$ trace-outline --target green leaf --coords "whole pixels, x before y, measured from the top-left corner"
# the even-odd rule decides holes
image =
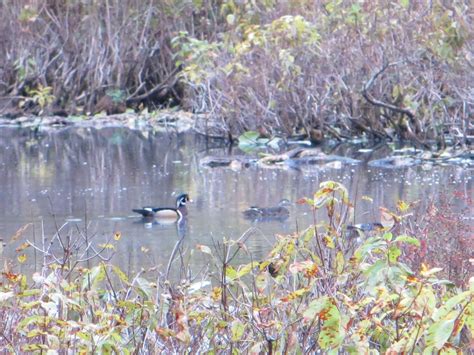
[[[137,289],[145,299],[151,299],[155,289],[151,283],[147,280],[141,277],[137,277],[135,281],[136,283],[136,287]]]
[[[377,285],[384,276],[384,273],[381,271],[386,267],[386,263],[382,260],[378,260],[366,270],[365,269],[364,274],[367,278],[367,281],[369,285]]]
[[[455,322],[455,318],[452,319],[442,320],[435,323],[428,328],[426,347],[434,346],[437,350],[441,349],[448,340],[454,328]]]
[[[17,330],[22,330],[28,326],[32,324],[45,324],[49,323],[50,319],[51,318],[41,315],[37,315],[25,318],[21,321],[20,321],[16,327]]]
[[[233,267],[229,265],[225,268],[225,272],[226,280],[231,281],[236,280],[234,279],[238,278],[238,274],[234,267]]]
[[[334,249],[335,248],[334,237],[333,239],[330,235],[327,235],[323,236],[323,241],[328,248],[330,249]]]
[[[232,322],[231,327],[232,341],[239,341],[242,337],[244,333],[245,329],[245,325],[241,322],[238,320],[236,320]]]
[[[103,264],[99,264],[101,265],[96,266],[89,271],[87,275],[84,276],[82,287],[83,289],[87,289],[90,282],[91,288],[96,289],[100,282],[104,280],[106,275],[105,271],[105,267]]]
[[[405,8],[405,9],[409,9],[408,8],[410,4],[410,0],[400,0],[400,2],[401,6]]]
[[[247,131],[238,138],[239,142],[238,147],[242,150],[248,152],[253,150],[257,148],[258,143],[258,139],[260,135],[258,132],[254,131]]]
[[[319,333],[318,344],[324,349],[334,349],[339,347],[343,340],[345,335],[343,329],[341,325],[341,317],[340,313],[333,300],[330,298],[326,304],[326,308],[322,311],[320,315],[320,319],[323,323],[320,334]]]
[[[452,297],[447,301],[446,301],[444,305],[435,311],[432,316],[434,321],[436,322],[444,318],[450,313],[453,308],[459,305],[464,303],[466,301],[471,300],[472,294],[472,292],[468,291],[466,291]]]
[[[387,241],[391,241],[393,237],[393,234],[391,232],[387,232],[382,235],[382,239]]]
[[[303,242],[303,245],[307,245],[308,242],[315,237],[315,228],[316,227],[312,226],[302,232],[301,238]]]
[[[443,270],[443,268],[436,267],[428,270],[423,270],[421,271],[421,275],[425,277],[430,276],[439,272]]]
[[[129,284],[129,280],[127,275],[118,267],[114,265],[112,265],[112,269],[117,276],[118,276],[121,281],[127,284]]]
[[[388,244],[384,241],[376,238],[368,238],[367,241],[354,252],[354,256],[358,262],[359,261],[364,257],[367,256],[369,252],[375,249],[381,248],[386,246]]]
[[[48,350],[48,346],[43,344],[27,344],[29,345],[25,345],[21,348],[23,352],[28,352],[26,353],[38,351]]]
[[[232,14],[230,14],[226,16],[226,20],[229,25],[234,25],[235,21],[235,16]]]
[[[388,253],[388,259],[391,264],[396,263],[398,259],[401,254],[401,250],[395,245],[391,245],[389,248]]]
[[[326,307],[329,300],[330,299],[326,296],[319,298],[312,301],[310,303],[306,309],[303,313],[303,317],[304,321],[308,322],[312,322],[316,316],[319,316],[320,312]]]
[[[398,236],[395,240],[395,242],[400,242],[405,243],[419,247],[420,245],[420,244],[419,240],[413,237],[406,235],[400,235],[402,236]]]
[[[267,285],[267,279],[266,272],[261,272],[256,276],[255,281],[256,287],[261,290],[265,289]]]
[[[39,307],[41,304],[41,302],[39,301],[34,301],[30,302],[24,303],[21,305],[22,310],[29,310],[33,308]]]
[[[436,306],[436,297],[432,289],[427,287],[424,287],[421,291],[418,298],[418,302],[416,303],[423,305],[422,307],[426,307],[427,314],[432,314]]]
[[[260,265],[259,264],[258,262],[251,262],[239,268],[238,272],[237,273],[237,277],[239,278],[247,274],[254,268]]]
[[[462,320],[467,326],[471,334],[474,334],[474,306],[471,301],[471,303],[470,307],[467,307],[466,310],[463,315]]]
[[[341,274],[343,272],[344,268],[344,266],[345,262],[343,253],[340,250],[336,255],[336,270],[338,274]]]

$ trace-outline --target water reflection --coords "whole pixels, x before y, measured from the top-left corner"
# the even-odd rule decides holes
[[[200,159],[208,155],[242,154],[220,143],[195,135],[171,135],[111,127],[98,130],[91,128],[73,128],[41,131],[37,134],[27,129],[0,128],[0,178],[3,186],[0,192],[0,236],[7,244],[3,256],[15,257],[15,248],[26,239],[38,241],[41,235],[52,236],[59,225],[68,220],[72,230],[85,228],[99,240],[107,240],[118,231],[121,235],[114,261],[126,270],[135,271],[144,266],[156,265],[165,269],[178,240],[182,240],[180,251],[194,249],[197,244],[211,245],[224,237],[236,239],[247,231],[248,235],[247,245],[255,260],[264,257],[273,241],[275,233],[290,233],[312,222],[312,217],[305,206],[294,205],[295,201],[305,196],[312,196],[321,182],[329,179],[342,182],[349,190],[352,197],[358,196],[355,219],[356,223],[378,221],[379,206],[393,207],[400,198],[408,200],[435,198],[442,192],[460,191],[468,197],[472,188],[471,171],[456,166],[410,167],[387,170],[368,166],[366,162],[386,155],[388,147],[377,150],[366,150],[343,145],[327,149],[330,153],[362,160],[362,164],[319,168],[302,166],[298,169],[267,169],[255,166],[247,167],[241,166],[234,169],[208,168],[199,164]],[[155,222],[145,223],[131,211],[134,207],[150,205],[163,206],[174,205],[176,194],[187,190],[194,201],[188,208],[188,216],[182,224],[163,225]],[[243,219],[242,211],[252,206],[276,206],[282,198],[292,201],[289,218],[282,221],[275,220],[261,223]],[[9,242],[19,228],[28,223],[34,223],[19,240]],[[198,257],[193,262],[204,263],[204,258]],[[33,267],[33,255],[27,267]],[[374,200],[359,199],[368,195]]]

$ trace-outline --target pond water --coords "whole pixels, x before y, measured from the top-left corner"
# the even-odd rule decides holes
[[[67,223],[61,230],[62,237],[84,234],[86,225],[88,235],[96,244],[110,240],[117,245],[112,261],[131,273],[145,266],[166,266],[177,241],[183,236],[183,247],[187,250],[195,249],[197,244],[211,245],[225,237],[235,239],[248,232],[247,246],[253,258],[258,260],[266,255],[277,234],[290,233],[307,226],[313,219],[307,207],[294,204],[299,198],[312,196],[322,181],[331,180],[342,182],[349,190],[351,197],[369,196],[374,200],[360,199],[356,209],[356,222],[378,221],[380,206],[393,208],[399,199],[410,201],[436,199],[443,193],[457,192],[469,197],[472,192],[472,168],[457,166],[416,166],[394,169],[374,168],[366,162],[387,155],[390,150],[385,146],[375,150],[359,145],[342,145],[324,148],[325,152],[360,159],[361,163],[353,165],[277,169],[253,166],[248,168],[211,168],[202,166],[199,160],[210,155],[242,154],[236,147],[230,148],[219,141],[212,141],[198,135],[151,132],[112,127],[99,129],[77,127],[34,131],[30,129],[0,128],[0,238],[4,239],[2,258],[16,258],[18,253],[14,250],[28,239],[40,247],[43,243],[42,236],[49,240],[56,230]],[[176,195],[181,192],[188,192],[194,201],[188,208],[187,222],[179,228],[175,225],[144,224],[131,209],[147,205],[174,206]],[[268,221],[256,223],[243,218],[242,211],[252,205],[275,206],[283,197],[291,201],[290,216],[286,221]],[[39,265],[40,257],[32,247],[20,252],[28,257],[18,271],[33,270]],[[197,253],[191,262],[197,266],[204,265],[205,257]],[[120,233],[120,240],[115,242],[113,236]],[[16,231],[26,225],[25,229],[15,236]]]

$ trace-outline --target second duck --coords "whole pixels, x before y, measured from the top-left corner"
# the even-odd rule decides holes
[[[245,218],[258,221],[269,220],[284,220],[288,218],[290,213],[288,209],[284,206],[291,204],[287,199],[284,199],[279,202],[278,206],[266,207],[259,207],[253,206],[243,212]]]

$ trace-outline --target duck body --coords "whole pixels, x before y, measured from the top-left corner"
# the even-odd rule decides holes
[[[176,207],[143,207],[140,209],[133,209],[133,212],[141,214],[143,218],[149,220],[154,219],[160,222],[169,223],[179,222],[184,218],[187,213],[186,203],[191,201],[188,194],[182,194],[177,197],[176,203]]]
[[[380,231],[384,229],[383,224],[376,222],[372,223],[364,223],[352,225],[348,225],[347,228],[349,230],[359,230],[363,232],[365,232]]]
[[[288,200],[281,200],[278,206],[268,207],[259,207],[253,206],[243,212],[245,218],[253,220],[263,220],[278,219],[283,220],[289,217],[290,211],[284,206],[290,203]]]
[[[385,230],[382,224],[377,222],[373,223],[364,223],[351,225],[347,225],[347,232],[346,236],[350,239],[356,240],[360,241],[363,238],[373,236]]]

